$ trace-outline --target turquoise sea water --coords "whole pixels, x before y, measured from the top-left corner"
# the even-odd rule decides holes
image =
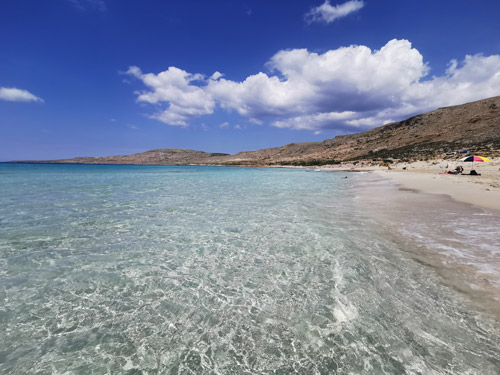
[[[500,330],[492,317],[473,306],[469,295],[451,285],[433,263],[409,255],[425,248],[424,257],[439,245],[423,241],[419,218],[409,214],[401,218],[412,233],[398,231],[388,203],[365,192],[372,186],[380,188],[381,181],[364,180],[351,174],[282,169],[194,167],[48,165],[0,165],[0,373],[111,374],[123,373],[171,374],[500,374]],[[470,218],[479,227],[484,220],[500,224],[498,217],[477,215]],[[463,215],[459,208],[457,212],[443,211],[446,215]],[[384,205],[380,216],[372,208]]]

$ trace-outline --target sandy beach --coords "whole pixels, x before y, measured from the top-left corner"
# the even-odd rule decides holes
[[[392,233],[400,233],[404,244],[407,240],[414,241],[411,245],[400,245],[406,249],[400,256],[407,256],[430,267],[440,275],[445,284],[467,295],[467,300],[480,310],[490,313],[500,325],[500,260],[498,250],[500,211],[490,208],[499,206],[497,202],[490,204],[489,199],[498,199],[498,191],[486,191],[482,185],[469,181],[446,180],[444,175],[435,176],[431,173],[423,172],[409,172],[378,171],[353,177],[358,181],[354,190],[359,206],[371,215],[376,216],[382,226]],[[468,190],[484,198],[474,200],[467,197]],[[467,176],[449,176],[458,178]]]
[[[486,209],[500,212],[500,158],[493,158],[490,162],[462,163],[458,161],[441,159],[408,163],[393,163],[391,167],[358,163],[346,163],[330,167],[335,170],[364,171],[371,171],[393,179],[398,184],[405,188],[433,194],[445,194],[457,201],[471,204]],[[453,175],[445,172],[452,171],[460,164],[464,169],[464,174]],[[471,169],[476,170],[481,176],[474,176],[468,175]]]
[[[460,163],[441,160],[408,164],[396,164],[391,170],[379,171],[385,176],[390,177],[403,187],[433,194],[446,194],[458,201],[467,203],[484,208],[500,212],[500,161],[497,157],[490,162],[476,163]],[[464,166],[464,173],[468,173],[472,169],[476,170],[482,176],[460,175],[445,174],[446,170],[452,170],[458,165]],[[407,170],[403,170],[404,166]]]
[[[400,185],[406,188],[434,194],[444,194],[448,195],[457,201],[472,204],[479,207],[500,212],[500,189],[490,182],[491,178],[487,179],[481,180],[482,176],[442,175],[426,172],[389,172],[376,172],[393,179]]]

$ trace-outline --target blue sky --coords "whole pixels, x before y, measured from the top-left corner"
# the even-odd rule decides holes
[[[279,146],[290,142],[319,141],[341,134],[357,132],[442,106],[459,104],[500,94],[500,2],[496,0],[389,1],[377,0],[325,1],[320,0],[264,1],[42,0],[3,0],[0,5],[0,160],[40,159],[127,154],[158,148],[187,148],[205,151],[230,153]]]

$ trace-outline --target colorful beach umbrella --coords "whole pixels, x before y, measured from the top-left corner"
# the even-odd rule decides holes
[[[490,162],[491,160],[485,157],[473,155],[471,155],[460,159],[460,161],[465,162]]]

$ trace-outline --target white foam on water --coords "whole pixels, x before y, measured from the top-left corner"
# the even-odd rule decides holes
[[[417,193],[412,191],[404,190],[399,190],[394,181],[376,176],[369,176],[357,191],[357,201],[372,211],[374,215],[381,218],[385,223],[404,235],[417,241],[447,257],[444,262],[470,266],[476,269],[478,273],[488,274],[490,283],[500,288],[500,215],[485,211],[479,208],[452,201],[449,197]]]

